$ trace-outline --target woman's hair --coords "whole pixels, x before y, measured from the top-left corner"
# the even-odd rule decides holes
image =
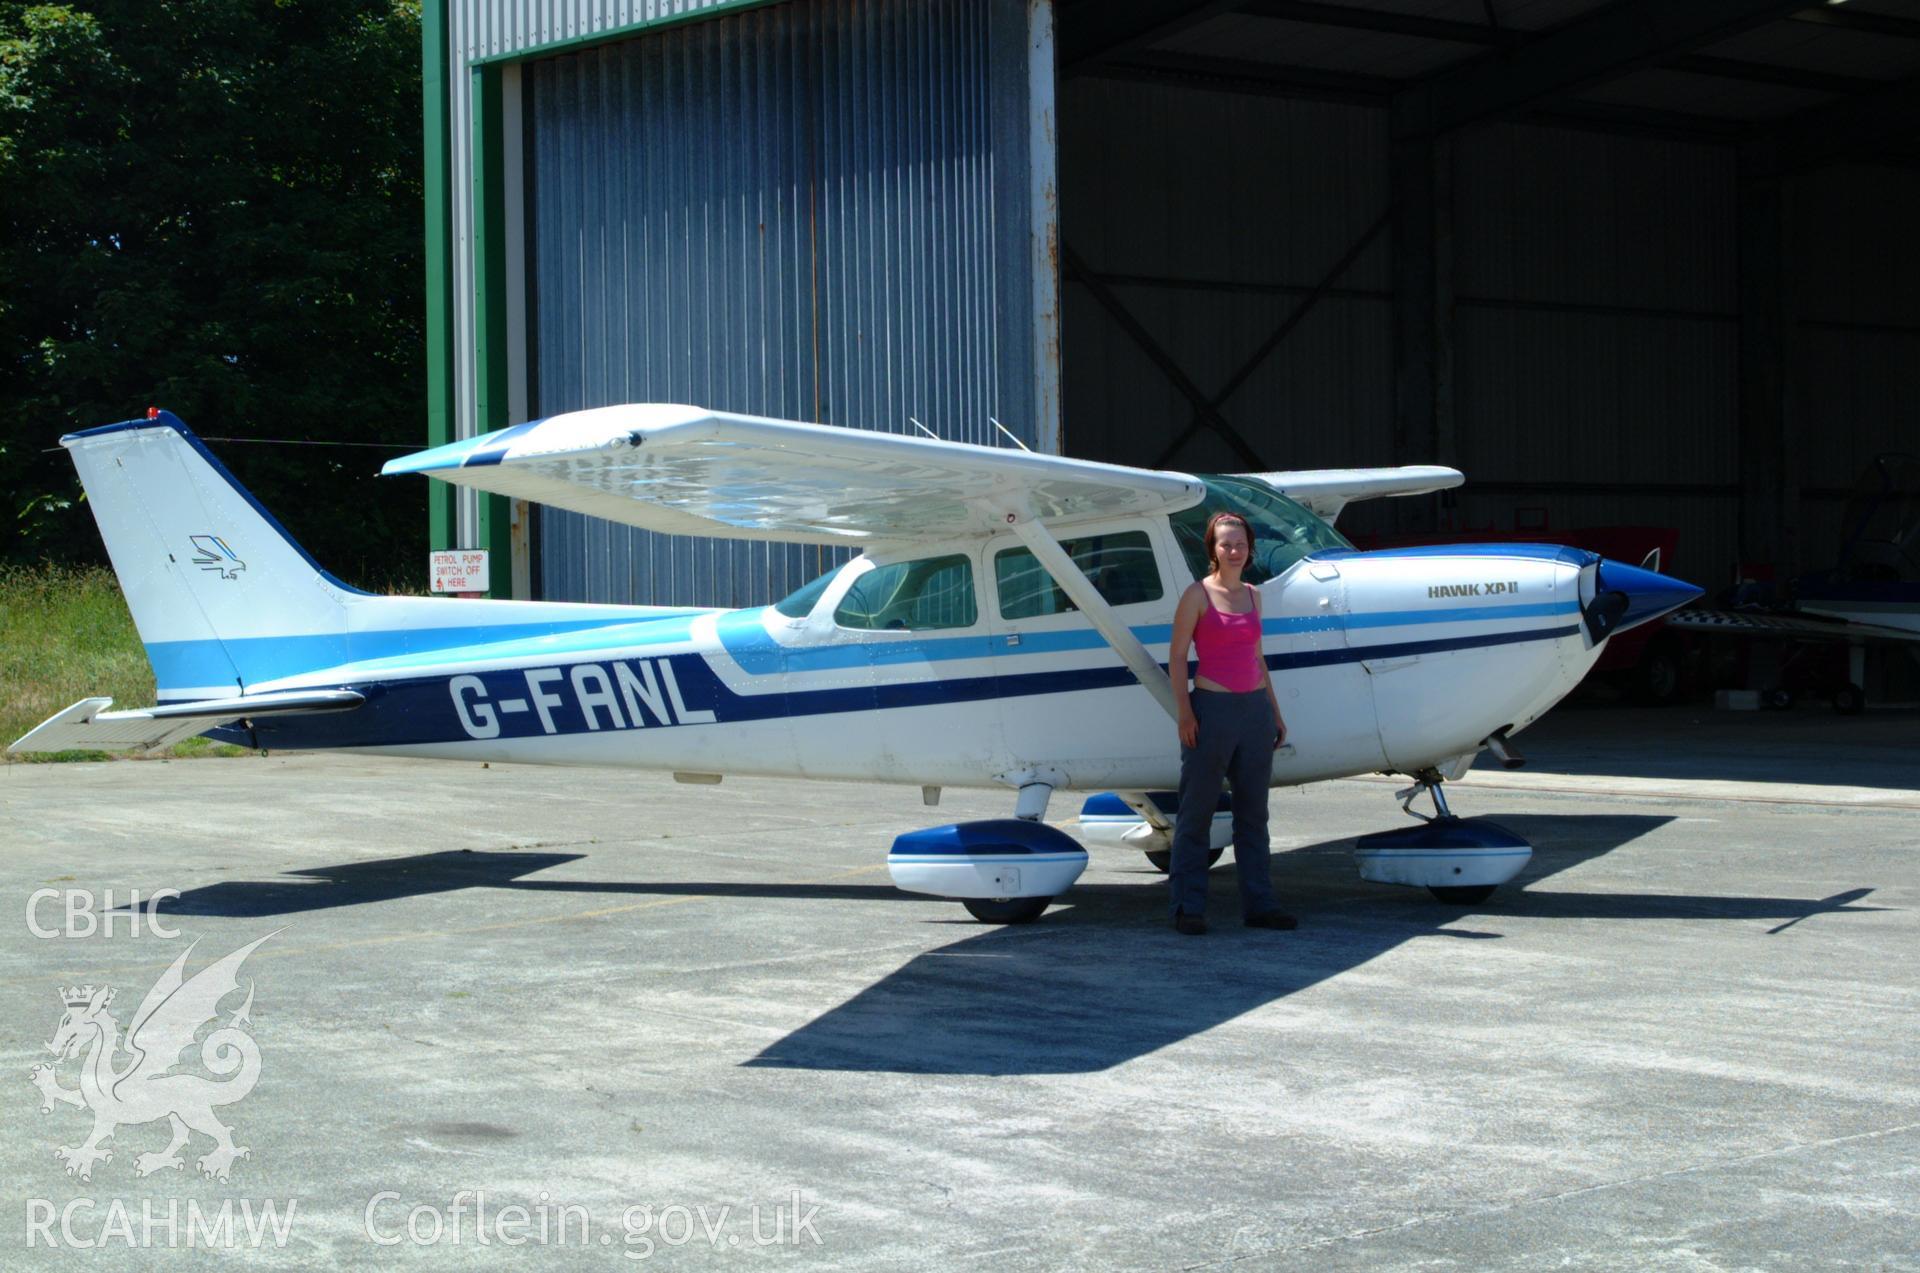
[[[1219,567],[1216,554],[1216,538],[1219,527],[1224,523],[1236,524],[1243,530],[1247,538],[1250,559],[1255,540],[1254,531],[1248,519],[1238,513],[1230,511],[1215,512],[1208,522],[1204,536],[1204,545],[1208,561],[1212,571],[1217,573]]]

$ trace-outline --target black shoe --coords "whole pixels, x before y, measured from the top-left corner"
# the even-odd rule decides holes
[[[1176,913],[1173,920],[1173,925],[1177,932],[1183,935],[1204,935],[1207,931],[1206,920],[1201,916],[1182,913]]]
[[[1299,923],[1293,915],[1275,909],[1246,916],[1243,921],[1246,927],[1280,930],[1295,930]]]

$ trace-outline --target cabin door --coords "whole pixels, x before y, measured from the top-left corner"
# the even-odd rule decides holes
[[[1077,790],[1161,788],[1177,765],[1177,736],[1165,711],[1017,538],[1008,535],[988,542],[983,567],[984,597],[1000,695],[1002,730],[1010,767],[1063,769]],[[1059,535],[1061,544],[1117,615],[1157,657],[1164,658],[1173,607],[1184,581],[1171,570],[1163,537],[1141,518],[1075,527]]]

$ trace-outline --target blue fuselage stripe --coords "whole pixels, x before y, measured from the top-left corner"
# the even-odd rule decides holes
[[[1109,689],[1134,684],[1133,672],[1120,665],[802,690],[741,694],[725,685],[702,654],[688,653],[629,660],[636,664],[669,664],[682,698],[676,705],[681,714],[711,712],[716,723],[729,724]],[[475,736],[464,727],[447,676],[437,675],[401,680],[350,683],[368,699],[355,711],[316,716],[267,718],[257,723],[254,737],[261,746],[292,749],[413,745],[465,741]],[[615,714],[604,706],[586,708],[566,689],[576,661],[548,673],[540,669],[489,669],[466,676],[465,710],[476,704],[501,705],[491,716],[505,739],[608,730]],[[1571,625],[1414,642],[1396,642],[1269,655],[1266,663],[1276,671],[1557,639],[1579,634],[1579,625]],[[531,680],[538,677],[558,695],[545,715],[553,729],[526,708]],[[611,683],[607,669],[624,660],[614,658],[596,663],[603,683]],[[245,730],[216,731],[247,742]]]
[[[346,664],[385,663],[364,673],[402,672],[408,665],[517,659],[575,653],[591,654],[687,642],[698,610],[631,620],[588,619],[532,623],[382,630],[347,633],[162,642],[146,646],[160,689],[225,686],[238,675],[244,686]],[[1104,649],[1105,639],[1089,628],[1020,633],[1019,645],[1009,645],[1006,634],[894,639],[879,633],[862,642],[798,648],[780,645],[764,628],[765,608],[723,612],[716,621],[721,645],[742,670],[755,676],[991,658],[1018,657]],[[1577,615],[1572,603],[1526,603],[1267,619],[1262,633],[1269,637],[1367,629]],[[1133,626],[1134,635],[1148,646],[1168,643],[1170,624]]]
[[[689,640],[693,611],[684,616],[665,614],[640,620],[587,619],[516,624],[410,628],[329,634],[157,642],[145,646],[160,690],[231,685],[237,671],[245,685],[342,665],[425,655],[455,661],[469,652],[476,657],[506,658],[543,652],[531,643],[577,633],[594,633],[586,648],[603,650]],[[550,653],[572,652],[564,647]]]
[[[150,643],[146,648],[161,689],[225,685],[233,680],[236,668],[245,685],[354,662],[463,662],[630,648],[688,641],[694,612],[619,622],[601,618],[564,622],[397,629],[346,633]],[[1004,635],[909,639],[879,639],[814,648],[781,646],[764,628],[762,608],[727,612],[718,618],[718,632],[725,651],[751,676],[994,657],[1023,656],[1101,649],[1105,639],[1090,629],[1022,633],[1016,647]],[[1273,618],[1262,624],[1265,636],[1463,622],[1487,622],[1577,614],[1571,603],[1455,606],[1436,610],[1362,612],[1350,615]],[[1147,624],[1131,629],[1144,644],[1164,644],[1172,637],[1169,624]],[[553,638],[580,633],[577,641],[556,644]]]

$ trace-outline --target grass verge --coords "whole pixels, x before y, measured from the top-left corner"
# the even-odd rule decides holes
[[[46,566],[0,568],[0,745],[13,740],[78,699],[94,695],[110,695],[118,708],[145,706],[154,702],[155,686],[150,666],[115,577],[108,569]],[[150,756],[182,758],[249,754],[244,749],[194,737]],[[92,750],[5,757],[9,761],[100,760],[110,754]]]

